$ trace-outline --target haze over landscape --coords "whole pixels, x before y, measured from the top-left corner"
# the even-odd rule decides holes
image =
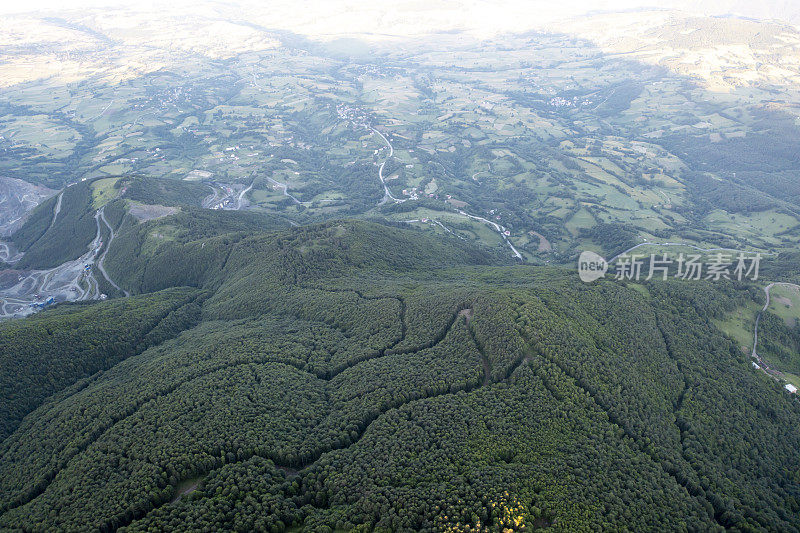
[[[800,6],[795,2],[584,1],[542,2],[415,0],[144,2],[34,0],[0,4],[0,531],[800,531],[800,55]]]

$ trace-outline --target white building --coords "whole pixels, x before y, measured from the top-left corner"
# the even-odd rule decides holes
[[[793,394],[797,393],[797,387],[791,384],[787,384],[786,383],[785,388],[788,392]]]

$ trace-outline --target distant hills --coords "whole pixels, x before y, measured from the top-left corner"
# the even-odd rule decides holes
[[[716,1],[704,0],[697,1],[687,0],[670,0],[658,3],[663,6],[711,15],[738,15],[756,19],[767,20],[771,19],[788,22],[795,25],[800,25],[800,6],[795,0],[766,0],[755,2],[744,0],[720,0]]]

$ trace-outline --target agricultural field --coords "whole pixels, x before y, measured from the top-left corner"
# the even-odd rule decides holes
[[[800,321],[800,289],[796,286],[790,286],[776,285],[771,290],[771,298],[768,310],[783,319],[788,327],[795,327]]]
[[[55,189],[80,179],[139,175],[251,186],[242,200],[251,210],[279,214],[300,224],[340,217],[377,217],[400,221],[427,218],[444,224],[421,224],[426,229],[472,240],[532,264],[571,262],[582,248],[609,253],[614,246],[597,238],[597,224],[623,224],[640,240],[683,242],[769,252],[797,248],[800,223],[800,192],[777,187],[785,172],[781,162],[755,172],[758,148],[779,134],[763,128],[769,120],[783,123],[781,139],[799,138],[789,118],[800,103],[793,93],[782,94],[786,104],[780,113],[760,104],[770,94],[750,86],[722,94],[673,72],[608,54],[587,41],[553,33],[500,37],[485,44],[439,36],[445,54],[409,41],[369,43],[368,50],[342,42],[310,47],[262,29],[279,46],[241,53],[209,62],[177,53],[169,66],[110,82],[106,77],[89,78],[67,91],[51,79],[6,87],[0,93],[0,172]],[[700,160],[699,151],[726,155]]]
[[[747,305],[740,307],[729,313],[723,318],[713,320],[714,324],[726,335],[734,340],[739,346],[744,354],[748,354],[752,352],[755,318],[761,307],[754,302]]]

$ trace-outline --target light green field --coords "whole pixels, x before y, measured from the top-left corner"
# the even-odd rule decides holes
[[[796,387],[800,390],[800,376],[793,374],[784,372],[783,374],[787,381]]]
[[[581,229],[587,229],[593,227],[596,223],[594,217],[584,208],[582,208],[566,222],[565,227],[573,236],[578,236]]]
[[[800,290],[795,287],[780,285],[775,285],[770,290],[770,302],[769,311],[784,319],[788,326],[793,327],[797,324],[800,319]]]
[[[35,150],[46,157],[53,158],[65,157],[71,153],[80,137],[76,130],[50,120],[46,115],[35,115],[33,116],[9,117],[0,117],[0,134],[8,138],[12,138],[15,143],[21,143]]]
[[[726,212],[718,208],[707,215],[705,220],[710,230],[748,238],[761,243],[766,247],[778,244],[776,234],[797,226],[800,222],[792,216],[772,210],[761,212],[751,213],[747,215]],[[798,236],[790,236],[793,240],[797,240]]]
[[[93,181],[91,185],[93,196],[93,208],[98,209],[115,198],[119,191],[113,187],[120,178],[105,178]]]
[[[581,230],[602,223],[622,223],[640,237],[719,246],[776,251],[800,245],[800,222],[780,206],[760,214],[697,210],[687,153],[670,145],[671,136],[687,134],[707,142],[748,135],[762,118],[753,105],[776,97],[750,87],[715,96],[668,76],[642,85],[642,92],[611,115],[599,116],[596,111],[615,94],[607,89],[622,82],[639,81],[637,73],[619,64],[619,69],[598,68],[599,57],[589,63],[581,57],[586,47],[554,37],[489,54],[469,47],[450,53],[407,46],[391,50],[414,59],[400,69],[372,63],[341,75],[329,60],[314,54],[246,53],[223,68],[198,58],[177,62],[169,72],[157,71],[110,86],[89,79],[73,88],[47,79],[9,89],[9,97],[24,103],[32,111],[0,117],[0,147],[19,147],[24,166],[0,163],[2,175],[16,175],[30,167],[32,181],[45,180],[54,166],[63,181],[71,176],[106,177],[135,173],[181,179],[193,169],[202,169],[223,182],[248,181],[253,174],[274,176],[306,205],[289,205],[283,193],[259,182],[251,196],[254,208],[279,212],[299,223],[340,215],[363,217],[382,216],[385,210],[373,200],[379,163],[389,154],[382,140],[363,125],[376,128],[392,140],[394,155],[386,174],[394,196],[413,187],[466,202],[465,211],[484,216],[490,210],[508,208],[513,241],[525,250],[530,230],[544,230],[554,247],[552,261],[565,262],[576,249],[597,245],[579,236]],[[492,247],[503,242],[486,224],[465,221],[444,212],[426,217],[449,217],[457,233]],[[74,171],[49,156],[80,159]],[[96,137],[82,139],[76,121],[96,131]],[[708,169],[713,176],[725,177],[726,169]],[[101,190],[94,202],[109,201]],[[353,43],[335,44],[349,51]],[[72,153],[84,144],[83,154]],[[406,214],[419,218],[420,210]],[[429,78],[428,69],[440,74]]]
[[[132,167],[128,165],[116,163],[117,164],[104,165],[99,169],[107,174],[118,175],[125,174],[131,171]]]
[[[142,252],[145,254],[152,254],[163,243],[175,240],[178,231],[177,227],[169,225],[163,225],[155,228],[149,232],[142,247]]]
[[[453,232],[471,240],[478,240],[490,246],[495,246],[503,244],[503,239],[496,231],[484,222],[474,220],[449,211],[438,211],[426,208],[421,208],[394,218],[395,220],[402,221],[415,219],[419,221],[413,224],[418,227],[428,227],[433,230],[444,231],[432,221],[437,220],[449,228]],[[428,219],[428,222],[422,222],[422,219]]]
[[[741,348],[743,352],[749,354],[752,349],[755,319],[760,307],[756,302],[751,302],[747,306],[738,308],[721,319],[713,319],[712,322],[724,333],[733,339]]]

